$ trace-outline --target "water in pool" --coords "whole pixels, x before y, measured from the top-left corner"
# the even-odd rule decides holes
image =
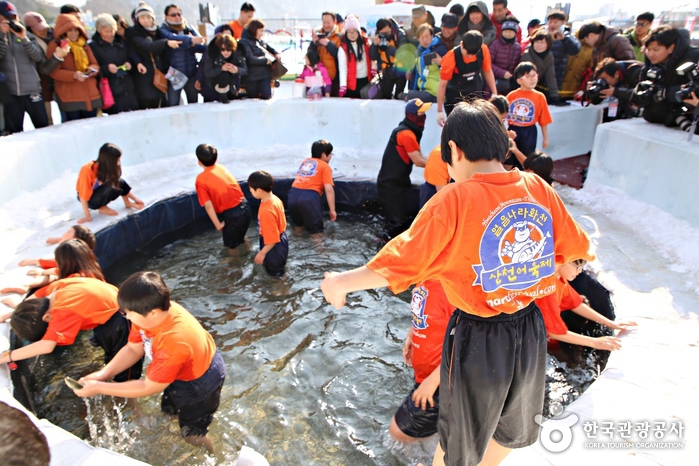
[[[129,403],[108,397],[97,397],[85,403],[62,384],[64,375],[77,377],[93,370],[101,364],[101,353],[89,346],[86,332],[75,346],[37,359],[33,369],[39,390],[34,396],[38,414],[96,445],[109,448],[154,465],[195,465],[232,464],[243,443],[262,453],[274,465],[391,465],[429,463],[437,441],[434,437],[416,445],[404,447],[388,439],[387,428],[394,411],[412,386],[412,372],[402,361],[401,348],[410,323],[409,292],[396,296],[386,289],[350,294],[345,307],[338,311],[325,302],[318,287],[324,271],[350,269],[364,264],[378,251],[376,217],[340,214],[337,222],[329,226],[323,239],[291,236],[287,276],[282,280],[268,278],[261,266],[252,264],[253,252],[232,258],[223,248],[218,232],[194,226],[178,235],[179,239],[163,247],[153,246],[107,271],[108,279],[117,285],[136,270],[156,270],[164,276],[174,299],[195,315],[213,336],[227,363],[227,378],[216,418],[211,427],[219,452],[211,457],[181,440],[176,420],[159,412],[160,394]],[[585,355],[588,363],[572,369],[549,356],[546,412],[555,411],[555,402],[568,405],[591,383],[597,372],[592,352]],[[251,227],[247,236],[255,246],[259,234]]]

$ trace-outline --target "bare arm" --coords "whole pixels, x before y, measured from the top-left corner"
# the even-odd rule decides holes
[[[543,139],[542,144],[542,148],[545,149],[549,146],[548,131],[548,125],[542,125],[541,127]]]
[[[408,155],[413,162],[417,167],[425,167],[427,160],[421,153],[421,151],[418,151],[420,150],[408,153]]]
[[[596,349],[609,351],[621,349],[621,342],[617,337],[606,336],[595,338],[581,335],[569,331],[566,334],[560,335],[547,334],[551,338],[563,342],[573,344],[590,347]]]
[[[443,112],[444,110],[443,108],[448,80],[440,79],[437,92],[437,108],[438,112]]]
[[[497,90],[495,82],[495,77],[493,72],[492,69],[487,72],[484,73],[484,77],[487,84],[491,91],[492,96],[496,96],[497,94]]]
[[[335,195],[334,188],[332,184],[326,184],[324,185],[326,197],[329,209],[330,220],[335,221],[337,217],[335,202]]]
[[[365,266],[363,266],[353,270],[341,273],[331,272],[326,272],[324,280],[321,283],[321,288],[327,301],[337,309],[343,307],[345,303],[346,294],[356,291],[386,287],[390,284],[387,279]]]
[[[133,380],[120,383],[114,383],[91,380],[84,381],[84,389],[75,391],[75,394],[81,397],[87,397],[100,394],[105,395],[129,398],[138,398],[147,396],[162,392],[166,388],[171,384],[167,383],[159,383],[152,381],[146,377],[145,379]]]
[[[86,200],[81,199],[80,202],[83,210],[84,216],[83,218],[78,220],[78,224],[80,224],[93,221],[89,210],[88,203],[88,201]]]
[[[439,387],[440,381],[440,365],[438,365],[427,378],[425,378],[415,391],[412,396],[413,401],[416,407],[420,406],[422,410],[426,410],[429,402],[430,407],[434,407],[434,394]]]
[[[602,315],[584,303],[582,303],[572,311],[583,317],[616,330],[624,330],[631,326],[636,326],[636,322],[615,322]]]
[[[135,343],[129,342],[123,347],[122,347],[112,360],[100,370],[92,373],[80,379],[81,384],[87,380],[104,381],[108,381],[118,374],[129,368],[144,356],[145,351],[141,342]]]
[[[226,222],[220,222],[213,206],[212,202],[209,200],[203,205],[209,217],[217,230],[222,230]]]
[[[51,353],[56,348],[56,342],[48,340],[41,340],[18,349],[11,351],[11,355],[12,361],[19,361],[45,354]],[[5,364],[10,362],[10,354],[6,352],[0,358],[0,364]]]

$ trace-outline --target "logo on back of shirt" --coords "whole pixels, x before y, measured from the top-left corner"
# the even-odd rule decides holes
[[[501,288],[509,290],[523,290],[538,282],[543,278],[553,275],[555,271],[552,221],[550,215],[543,207],[533,203],[524,202],[506,206],[492,218],[484,232],[480,244],[480,254],[481,264],[473,266],[477,276],[473,285],[480,285],[485,292],[493,292]]]
[[[297,176],[304,177],[311,177],[315,175],[317,171],[317,161],[312,159],[313,160],[307,160],[302,163],[297,173]]]
[[[511,123],[528,124],[534,122],[534,103],[528,99],[520,98],[515,100],[510,104],[507,118]]]
[[[426,288],[421,286],[415,288],[413,292],[411,302],[412,323],[414,330],[423,330],[428,328],[427,319],[425,312],[426,302],[429,292]]]

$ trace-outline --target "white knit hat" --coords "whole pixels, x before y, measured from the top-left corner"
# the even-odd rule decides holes
[[[358,31],[360,31],[360,24],[359,20],[356,16],[352,15],[348,15],[345,19],[345,26],[344,24],[345,31],[352,29],[354,29]]]
[[[155,22],[156,19],[155,14],[153,9],[144,2],[140,2],[138,6],[136,8],[134,12],[134,18],[136,19],[141,16],[146,15],[148,15],[152,17]]]

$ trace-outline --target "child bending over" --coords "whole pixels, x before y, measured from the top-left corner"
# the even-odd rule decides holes
[[[254,259],[255,263],[263,265],[268,274],[274,277],[280,277],[284,275],[289,250],[288,237],[286,230],[287,225],[283,203],[272,191],[274,179],[267,171],[256,171],[248,177],[248,186],[253,197],[261,201],[258,212],[258,217],[260,237],[259,241],[260,249]]]

